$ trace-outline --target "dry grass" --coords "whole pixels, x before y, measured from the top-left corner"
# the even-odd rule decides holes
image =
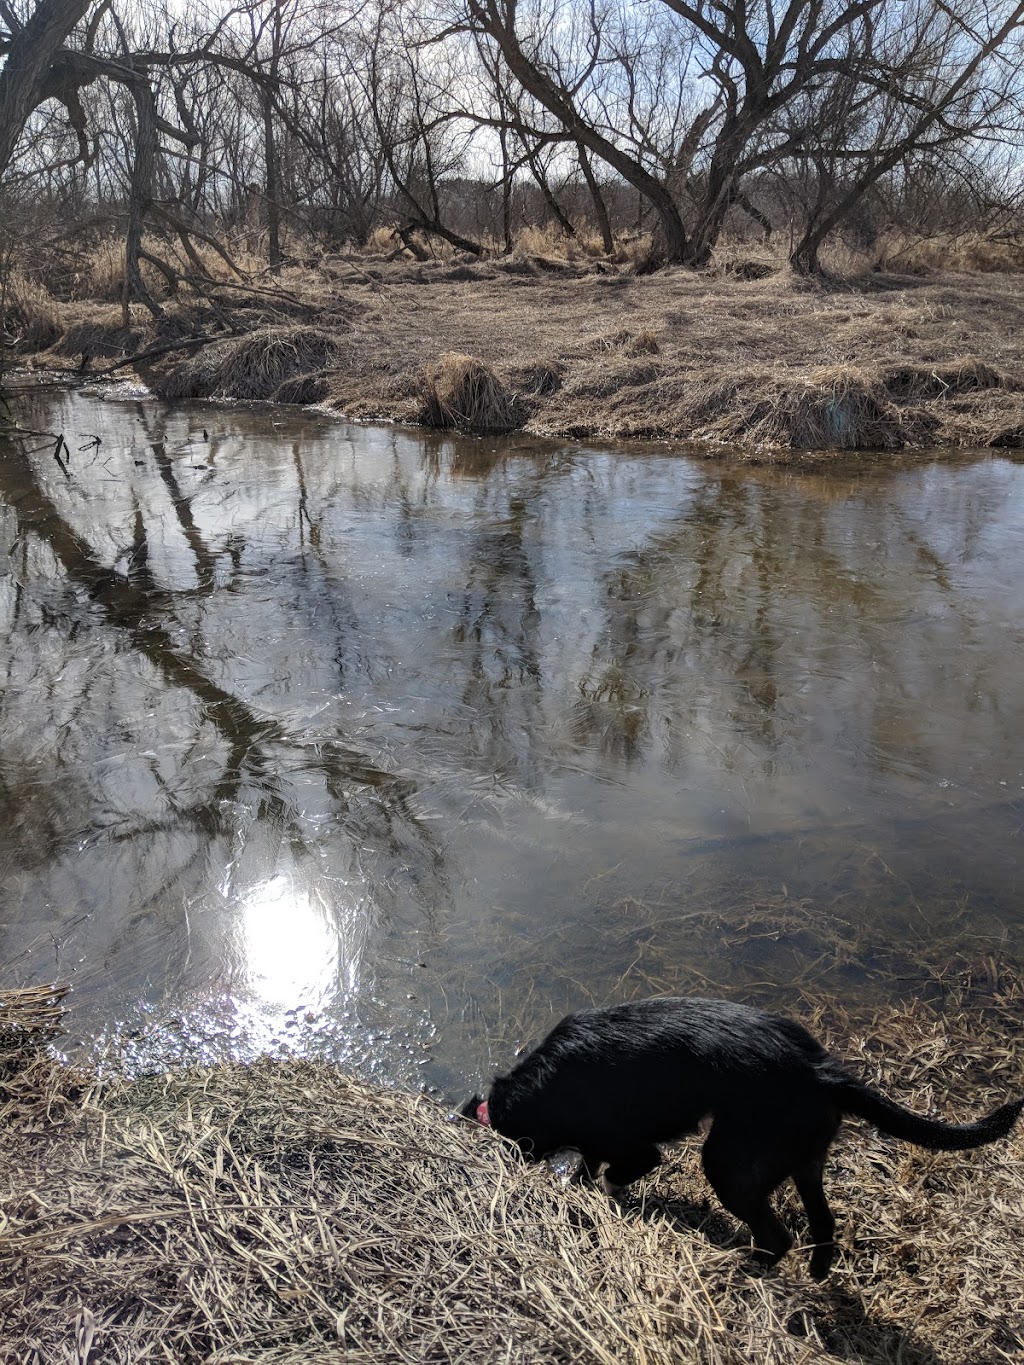
[[[22,1049],[36,1047],[51,1040],[60,1032],[64,1001],[69,987],[63,985],[7,989],[0,995],[0,1056],[16,1058]]]
[[[194,260],[187,254],[178,240],[146,236],[143,241],[143,250],[163,261],[182,276],[197,275],[197,262],[202,275],[209,281],[232,282],[242,277],[255,277],[267,271],[266,258],[256,255],[242,242],[229,242],[227,255],[237,268],[237,273],[220,253],[198,239],[193,242]],[[90,249],[75,283],[75,298],[114,303],[122,299],[125,281],[125,245],[123,237],[105,238]],[[168,283],[165,275],[144,259],[139,267],[145,284],[155,298],[162,299],[168,297]]]
[[[111,303],[121,302],[124,292],[126,277],[126,249],[123,237],[111,237],[98,242],[89,252],[77,282],[76,293],[79,298]],[[140,272],[147,288],[154,297],[163,298],[167,292],[165,277],[144,259],[140,264]],[[166,249],[163,244],[145,238],[142,245],[145,250],[162,258]]]
[[[117,359],[134,353],[148,345],[153,339],[151,315],[140,305],[131,305],[125,327],[123,307],[110,304],[91,308],[84,317],[79,310],[69,310],[65,315],[65,325],[51,352],[52,357],[79,358],[84,364],[93,360]]]
[[[44,287],[17,269],[6,272],[0,283],[0,328],[4,334],[3,343],[23,352],[32,352],[47,349],[59,338],[63,330],[60,307]]]
[[[806,451],[977,447],[1024,448],[1024,373],[1017,340],[1024,329],[1024,277],[1015,274],[901,275],[870,273],[827,285],[793,277],[767,248],[743,243],[707,274],[670,269],[649,277],[602,260],[557,263],[535,252],[482,261],[454,252],[423,262],[336,253],[320,271],[292,269],[272,284],[217,286],[209,298],[172,300],[161,323],[133,316],[128,330],[119,325],[110,306],[54,305],[65,336],[45,358],[122,355],[177,336],[231,330],[239,333],[184,359],[172,354],[152,381],[164,397],[242,397],[328,403],[353,418],[419,422],[467,431],[498,432],[522,428],[538,436],[694,442],[763,462],[804,461]]]
[[[425,368],[420,378],[419,389],[421,402],[419,420],[426,426],[480,434],[508,432],[518,425],[513,397],[492,369],[471,356],[453,352],[445,352],[436,363]]]
[[[252,400],[269,399],[286,402],[313,401],[310,394],[316,393],[322,398],[327,384],[321,383],[323,372],[340,364],[344,345],[339,337],[318,328],[299,327],[265,327],[244,336],[230,339],[204,349],[155,381],[160,396],[169,399],[227,397]]]
[[[6,1357],[11,1360],[285,1362],[328,1361],[688,1362],[722,1365],[846,1360],[913,1365],[991,1365],[1020,1358],[1024,1163],[1023,1137],[969,1154],[924,1154],[856,1126],[837,1145],[828,1179],[840,1213],[845,1255],[828,1283],[813,1285],[798,1252],[769,1273],[755,1268],[732,1221],[710,1201],[690,1147],[676,1154],[623,1213],[592,1188],[563,1188],[546,1168],[526,1168],[494,1133],[449,1123],[435,1103],[363,1084],[320,1062],[270,1061],[100,1083],[56,1063],[40,1048],[60,1001],[37,991],[6,1002],[0,1117],[7,1137],[0,1170],[0,1299]],[[1020,977],[997,970],[987,996],[953,990],[944,1014],[918,1003],[860,1019],[810,1006],[806,1019],[867,1073],[917,1108],[962,1116],[994,1103],[1021,1084]],[[794,1200],[785,1197],[782,1214],[804,1233]]]
[[[940,233],[927,237],[891,230],[882,236],[872,252],[873,263],[879,268],[889,270],[907,270],[924,272],[945,271],[991,273],[1018,272],[1024,269],[1024,238],[993,239],[974,232],[956,234]]]

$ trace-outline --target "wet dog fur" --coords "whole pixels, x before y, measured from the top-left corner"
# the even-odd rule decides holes
[[[703,1118],[713,1121],[701,1155],[704,1172],[724,1207],[748,1225],[760,1252],[775,1261],[791,1248],[793,1238],[771,1207],[770,1194],[791,1177],[805,1207],[813,1242],[809,1269],[816,1280],[825,1278],[835,1257],[834,1222],[822,1181],[827,1153],[845,1114],[857,1115],[894,1137],[931,1149],[963,1150],[1008,1136],[1024,1105],[1024,1099],[1011,1101],[975,1123],[951,1124],[913,1114],[854,1077],[801,1024],[744,1005],[702,998],[656,998],[570,1014],[508,1074],[496,1077],[487,1096],[486,1120],[534,1160],[564,1147],[580,1150],[587,1173],[595,1178],[603,1165],[606,1186],[624,1188],[654,1170],[661,1160],[659,1146],[695,1132]],[[477,1118],[481,1100],[476,1094],[458,1112]]]

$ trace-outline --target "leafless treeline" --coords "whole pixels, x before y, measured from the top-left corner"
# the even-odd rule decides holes
[[[121,0],[0,0],[0,161],[8,221],[32,203],[70,223],[118,223],[125,234],[131,294],[148,302],[139,260],[162,267],[150,243],[171,235],[197,264],[196,242],[215,246],[225,227],[258,221],[271,269],[281,265],[283,239],[363,243],[380,226],[394,227],[413,252],[433,237],[471,252],[508,249],[522,226],[551,223],[568,237],[595,228],[608,252],[623,230],[653,232],[655,260],[705,266],[727,221],[759,233],[786,230],[796,268],[815,271],[824,239],[835,230],[869,233],[888,217],[914,227],[1014,224],[1020,185],[1024,4],[1008,0],[563,0],[251,0],[230,7],[191,0],[141,7]]]

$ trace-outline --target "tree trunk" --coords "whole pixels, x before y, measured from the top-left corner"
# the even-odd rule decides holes
[[[513,180],[508,149],[508,133],[504,122],[499,129],[499,143],[501,152],[502,172],[502,221],[503,253],[507,255],[511,253],[513,248],[512,227],[512,198]]]
[[[41,94],[51,63],[70,32],[85,14],[93,0],[38,0],[30,19],[13,37],[0,77],[0,177],[6,172],[28,117],[41,101]]]
[[[130,187],[126,241],[126,302],[136,300],[143,303],[154,317],[160,317],[162,310],[149,293],[141,274],[140,263],[145,218],[151,205],[157,141],[155,97],[146,77],[139,73],[131,83],[136,112],[135,156]]]
[[[280,273],[282,262],[280,239],[280,208],[276,148],[273,121],[273,99],[268,90],[263,96],[263,111],[265,158],[265,183],[264,198],[268,236],[268,263],[271,273],[275,275]]]
[[[605,254],[610,256],[614,251],[615,245],[608,212],[599,184],[594,174],[585,148],[577,143],[578,159],[591,196]]]

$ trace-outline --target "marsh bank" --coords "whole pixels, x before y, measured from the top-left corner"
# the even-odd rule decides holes
[[[143,309],[87,300],[64,304],[30,291],[10,305],[9,328],[41,362],[96,372],[135,353],[150,386],[169,397],[264,398],[327,405],[353,418],[435,422],[556,437],[697,442],[703,452],[777,463],[808,449],[1019,448],[1024,444],[1024,394],[1021,349],[1024,291],[1020,273],[872,273],[830,285],[760,263],[729,261],[715,274],[672,269],[645,276],[601,262],[582,265],[523,255],[481,262],[454,259],[413,263],[356,256],[328,258],[275,280],[208,282],[198,294],[165,300],[159,321]],[[475,360],[497,386],[482,408],[456,394],[447,407],[436,392],[457,357]]]

